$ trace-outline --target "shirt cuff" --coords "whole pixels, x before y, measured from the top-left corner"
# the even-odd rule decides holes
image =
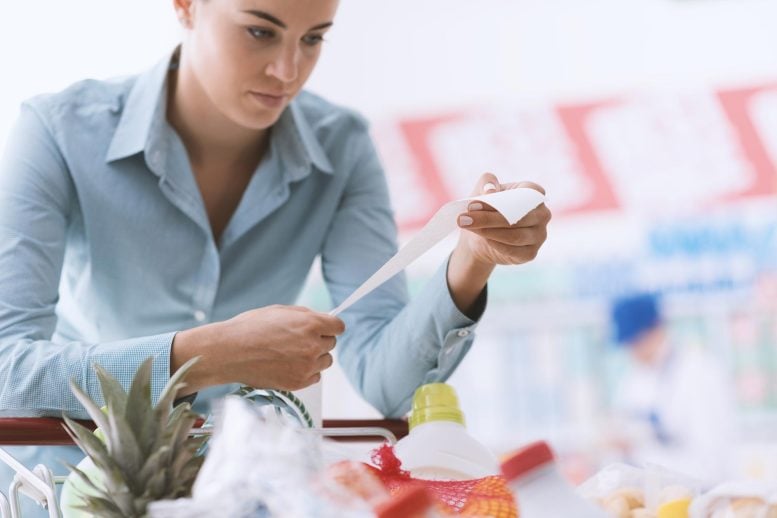
[[[89,396],[101,405],[104,403],[98,377],[92,365],[98,364],[110,373],[128,391],[137,369],[149,357],[154,357],[151,378],[151,392],[153,404],[157,403],[162,392],[170,377],[170,353],[175,332],[162,334],[101,344],[92,348],[89,354],[84,377],[86,390]]]
[[[432,309],[434,323],[436,328],[436,334],[439,338],[435,341],[429,341],[424,349],[418,351],[424,361],[437,365],[426,376],[425,383],[447,379],[472,345],[478,322],[485,310],[487,302],[487,289],[483,290],[473,306],[473,319],[463,313],[456,305],[451,295],[447,280],[448,259],[440,267],[425,289],[415,302]]]

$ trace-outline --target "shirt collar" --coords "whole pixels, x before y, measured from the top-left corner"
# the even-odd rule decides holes
[[[152,139],[160,137],[159,132],[169,127],[166,120],[167,90],[167,76],[177,54],[177,49],[148,71],[140,75],[131,89],[126,101],[106,157],[108,162],[122,159],[146,151]],[[284,164],[291,167],[286,173],[291,181],[299,180],[308,175],[312,165],[322,172],[332,174],[333,168],[331,163],[299,105],[299,101],[295,99],[290,104],[273,127],[271,135],[271,144],[282,157]]]
[[[148,142],[152,127],[161,119],[166,118],[166,95],[167,77],[171,62],[176,53],[172,53],[149,70],[139,76],[131,89],[123,107],[122,114],[110,144],[106,158],[108,162],[126,158],[144,151]]]
[[[280,157],[287,177],[291,181],[299,181],[310,173],[312,165],[321,172],[328,174],[333,174],[333,168],[330,161],[317,138],[311,126],[300,107],[299,100],[295,99],[290,104],[273,127],[271,138],[271,144]]]

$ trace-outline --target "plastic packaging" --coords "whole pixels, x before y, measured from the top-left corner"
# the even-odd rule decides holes
[[[674,472],[657,465],[647,465],[644,469],[624,464],[616,463],[604,468],[578,487],[578,493],[606,510],[615,518],[688,518],[690,505],[693,499],[699,495],[701,488],[701,482],[686,475]]]
[[[409,486],[395,495],[392,499],[376,507],[375,512],[376,518],[437,518],[440,516],[435,510],[434,500],[428,490],[420,486]]]
[[[212,517],[247,518],[364,518],[372,516],[373,502],[364,501],[362,495],[373,495],[372,485],[324,477],[323,453],[324,443],[321,437],[310,433],[296,425],[285,415],[278,415],[272,406],[258,407],[238,397],[231,396],[224,399],[216,420],[216,426],[207,457],[199,473],[190,498],[152,502],[148,507],[149,518],[208,518]],[[357,472],[353,478],[361,478]]]
[[[690,518],[777,518],[777,487],[772,483],[765,481],[745,480],[743,481],[733,481],[718,485],[707,493],[693,501],[690,510]]]
[[[444,383],[434,383],[420,386],[414,394],[412,411],[409,422],[410,434],[398,442],[395,451],[402,464],[403,469],[409,471],[414,478],[430,480],[468,480],[498,474],[498,460],[489,450],[467,433],[454,388]]]
[[[500,465],[502,472],[517,501],[520,518],[572,517],[579,518],[611,518],[606,512],[576,493],[575,489],[562,475],[557,468],[554,455],[549,446],[543,440],[528,445],[514,454]]]

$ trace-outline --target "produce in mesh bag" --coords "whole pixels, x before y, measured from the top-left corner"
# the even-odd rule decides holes
[[[428,489],[437,502],[438,511],[447,515],[500,518],[516,518],[518,515],[514,499],[502,476],[490,476],[472,480],[454,481],[425,480],[412,478],[408,472],[401,469],[401,461],[395,456],[392,446],[384,445],[373,452],[372,461],[376,467],[371,467],[392,494],[395,494],[403,488],[412,485],[420,485]]]
[[[353,501],[363,501],[371,507],[375,507],[384,503],[389,500],[390,496],[384,485],[373,469],[361,462],[347,460],[338,462],[327,467],[319,478],[317,488],[327,499],[343,507],[350,507]]]

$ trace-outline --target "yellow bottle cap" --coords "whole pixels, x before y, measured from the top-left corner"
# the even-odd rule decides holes
[[[412,405],[412,411],[409,420],[410,429],[418,425],[435,421],[450,421],[464,425],[464,416],[460,409],[457,396],[452,386],[444,383],[431,383],[419,387],[414,394]]]
[[[673,500],[659,506],[657,516],[659,518],[689,518],[689,507],[691,502],[691,498],[682,498],[684,499]]]

